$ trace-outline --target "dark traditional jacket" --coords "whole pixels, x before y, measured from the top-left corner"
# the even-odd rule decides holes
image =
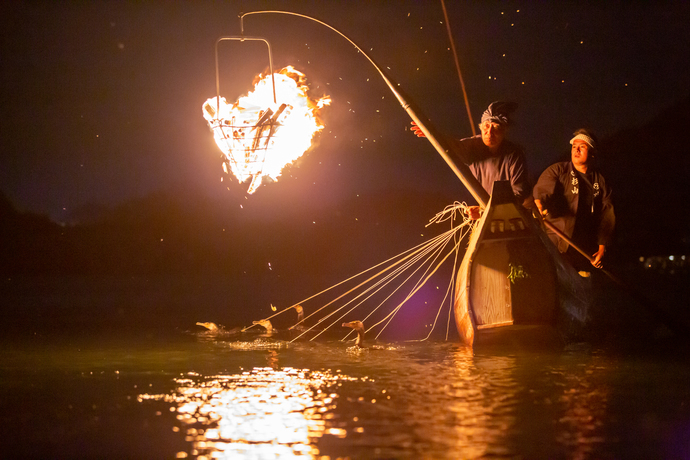
[[[497,153],[493,155],[483,142],[480,135],[453,141],[449,152],[454,159],[459,160],[466,164],[488,194],[492,193],[494,180],[509,180],[514,193],[520,203],[531,194],[531,187],[528,176],[524,153],[521,147],[507,140],[502,142]]]
[[[586,175],[579,173],[570,162],[561,162],[548,167],[540,176],[533,190],[534,199],[541,201],[542,205],[548,212],[547,219],[568,236],[584,250],[595,253],[599,245],[609,246],[615,225],[615,218],[610,189],[606,185],[604,178],[598,171],[590,169]],[[551,233],[550,237],[558,246],[560,252],[565,252],[569,245]]]

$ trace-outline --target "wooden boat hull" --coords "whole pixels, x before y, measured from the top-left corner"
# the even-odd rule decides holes
[[[588,279],[584,279],[561,257],[556,248],[528,211],[516,203],[509,182],[497,181],[487,208],[472,233],[468,247],[457,275],[454,303],[455,319],[461,342],[472,347],[478,335],[504,336],[509,330],[522,331],[527,326],[548,326],[557,329],[561,337],[566,341],[572,340],[584,330],[591,301],[591,287]],[[499,334],[491,330],[497,328],[505,329]]]

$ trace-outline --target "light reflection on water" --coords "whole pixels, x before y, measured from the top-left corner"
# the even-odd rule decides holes
[[[505,355],[475,355],[469,348],[445,345],[428,347],[382,346],[366,350],[322,345],[296,352],[297,359],[309,351],[312,365],[320,358],[329,361],[336,356],[346,361],[356,377],[341,371],[280,367],[284,354],[272,349],[269,341],[223,342],[222,349],[249,350],[253,345],[268,351],[265,358],[270,367],[256,367],[242,373],[204,376],[193,374],[175,380],[176,388],[169,394],[139,395],[139,401],[156,400],[170,403],[190,450],[178,454],[222,458],[315,458],[324,454],[318,445],[324,436],[344,439],[346,453],[367,458],[471,458],[486,457],[511,458],[529,452],[535,455],[548,454],[549,448],[538,445],[543,432],[529,430],[530,418],[548,419],[546,430],[553,442],[575,458],[586,457],[604,442],[601,420],[606,411],[606,386],[597,383],[597,373],[607,369],[589,360],[575,364],[556,361],[541,369],[524,366],[529,356]],[[525,430],[535,443],[531,448],[523,446]],[[327,453],[333,450],[333,444],[326,444]],[[535,409],[542,413],[534,418]]]
[[[558,422],[561,427],[556,436],[556,441],[573,454],[571,458],[586,458],[596,451],[597,446],[604,444],[603,428],[608,402],[609,386],[601,383],[596,384],[601,375],[606,373],[608,369],[596,362],[567,369],[562,367],[552,370],[552,374],[562,380],[563,390],[557,402],[564,408]]]
[[[7,457],[47,457],[57,453],[66,458],[170,458],[176,456],[219,458],[393,458],[398,459],[517,458],[690,458],[690,366],[681,354],[675,358],[622,356],[596,350],[527,352],[515,350],[476,352],[448,343],[395,343],[359,350],[341,342],[293,343],[264,339],[249,341],[200,341],[192,338],[175,342],[135,343],[122,342],[22,348],[0,350],[0,421]]]
[[[170,411],[175,411],[185,433],[185,440],[191,443],[190,455],[201,455],[217,458],[235,458],[239,455],[248,458],[261,458],[268,457],[293,458],[318,455],[318,450],[314,445],[314,440],[325,433],[341,437],[345,436],[345,430],[329,425],[328,420],[339,394],[324,391],[339,381],[352,379],[346,376],[324,372],[286,368],[277,370],[270,368],[256,368],[240,374],[175,379],[177,386],[172,395],[139,395],[140,402],[147,399],[162,400],[173,404]],[[178,457],[186,457],[187,452],[179,452]]]
[[[512,405],[519,388],[513,374],[516,360],[515,356],[500,356],[477,363],[472,359],[470,353],[461,355],[455,354],[453,362],[457,377],[447,390],[452,399],[449,408],[457,419],[457,423],[450,426],[452,431],[450,439],[455,439],[451,447],[457,458],[465,457],[476,458],[490,453],[496,455],[509,454],[510,452],[503,448],[505,435],[513,430],[517,418]]]

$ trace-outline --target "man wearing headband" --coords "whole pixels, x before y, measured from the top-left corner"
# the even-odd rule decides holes
[[[615,218],[610,189],[608,188],[602,175],[594,166],[594,159],[597,153],[597,142],[595,136],[584,128],[574,132],[574,137],[570,140],[571,148],[571,161],[556,163],[545,170],[538,179],[533,191],[535,204],[543,216],[569,237],[584,251],[593,255],[592,265],[598,268],[602,267],[602,259],[610,242],[615,224]],[[551,232],[547,232],[560,251],[580,270],[585,270],[582,264],[583,258],[567,243]]]
[[[451,148],[448,153],[456,159],[466,164],[487,193],[491,194],[495,180],[509,180],[518,203],[530,208],[532,204],[531,188],[528,177],[524,153],[521,147],[505,139],[506,133],[511,123],[510,117],[517,107],[515,102],[494,101],[483,113],[480,125],[481,134],[473,137],[462,139],[448,139]],[[479,206],[472,206],[470,210],[470,218],[479,219]],[[419,137],[425,136],[413,122],[412,132]]]

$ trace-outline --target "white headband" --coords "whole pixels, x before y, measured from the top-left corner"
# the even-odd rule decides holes
[[[570,140],[570,144],[573,144],[574,141],[579,139],[585,142],[593,149],[595,148],[595,141],[589,136],[585,134],[580,133],[574,137]]]

